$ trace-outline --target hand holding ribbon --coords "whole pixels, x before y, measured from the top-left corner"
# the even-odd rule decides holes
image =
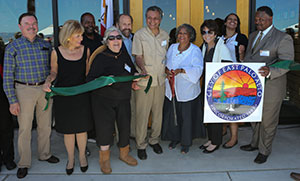
[[[71,96],[76,95],[94,90],[108,85],[113,83],[122,82],[126,82],[145,77],[149,77],[147,86],[144,90],[146,94],[149,90],[151,86],[152,82],[152,77],[148,75],[133,75],[131,76],[118,76],[114,77],[106,76],[102,76],[94,80],[81,85],[69,87],[51,87],[51,92],[47,92],[45,97],[47,100],[47,104],[45,108],[44,109],[45,111],[48,107],[48,105],[50,98],[56,95],[63,96]]]

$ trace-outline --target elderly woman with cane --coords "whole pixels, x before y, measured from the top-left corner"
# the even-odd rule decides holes
[[[184,154],[188,153],[189,148],[192,144],[192,139],[205,135],[205,130],[201,120],[201,112],[199,111],[201,107],[200,96],[201,89],[200,86],[200,78],[202,74],[203,66],[203,60],[201,50],[191,42],[195,42],[196,34],[195,30],[191,25],[183,24],[177,28],[176,33],[177,41],[180,43],[172,44],[167,53],[166,67],[165,71],[167,75],[163,117],[162,139],[171,141],[169,145],[169,149],[174,149],[177,144],[181,143],[181,153]]]

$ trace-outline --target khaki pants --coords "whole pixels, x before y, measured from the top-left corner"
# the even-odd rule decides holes
[[[48,110],[44,111],[43,109],[45,108],[47,102],[45,98],[45,93],[42,89],[42,86],[28,86],[20,84],[16,84],[16,93],[18,101],[20,105],[20,113],[18,116],[19,129],[18,138],[18,150],[20,158],[18,165],[19,168],[29,168],[31,165],[31,135],[32,123],[34,116],[34,110],[36,110],[37,129],[38,139],[37,137],[38,149],[38,158],[41,160],[45,160],[51,157],[50,150],[50,145],[51,123],[52,101],[49,102]]]
[[[140,90],[135,91],[136,95],[136,138],[137,148],[140,149],[144,149],[147,147],[147,139],[146,141],[147,134],[148,120],[150,112],[152,113],[152,120],[151,133],[149,137],[149,141],[148,142],[151,144],[155,144],[159,142],[159,138],[161,133],[162,119],[163,104],[164,100],[165,89],[165,85],[164,84],[160,86],[151,87],[147,95],[144,91],[145,87],[141,86]]]

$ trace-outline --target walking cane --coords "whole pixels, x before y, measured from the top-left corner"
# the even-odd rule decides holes
[[[170,79],[169,77],[169,83],[171,88],[172,96],[172,101],[174,116],[174,123],[176,127],[178,125],[177,118],[176,110],[175,101],[175,86],[174,88],[175,80],[175,74],[173,70],[171,70],[172,75]]]

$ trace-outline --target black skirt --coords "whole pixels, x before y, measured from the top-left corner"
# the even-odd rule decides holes
[[[57,132],[65,134],[71,134],[85,132],[91,130],[93,125],[92,124],[92,115],[90,101],[89,93],[84,93],[86,94],[81,94],[73,96],[55,96],[54,98],[54,102],[53,107],[55,114],[55,127]]]
[[[163,140],[176,141],[180,141],[181,145],[188,146],[192,146],[192,139],[206,136],[205,128],[203,122],[202,115],[203,115],[201,103],[199,96],[193,100],[185,102],[178,102],[175,95],[175,103],[177,119],[177,126],[175,125],[174,114],[173,102],[169,100],[169,99],[165,97],[164,105],[163,110],[163,119],[161,139]]]

